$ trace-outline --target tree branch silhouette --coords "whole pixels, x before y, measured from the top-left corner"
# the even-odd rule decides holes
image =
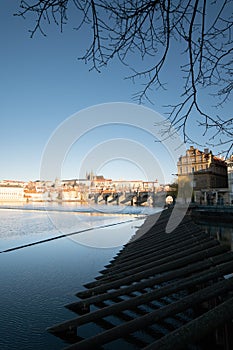
[[[223,145],[227,155],[232,149],[232,130],[233,118],[229,116],[208,115],[200,101],[200,96],[205,89],[210,89],[212,96],[216,97],[216,106],[222,106],[229,102],[233,88],[233,73],[232,69],[233,57],[233,27],[232,14],[233,0],[223,0],[221,2],[214,0],[121,0],[85,0],[21,0],[19,10],[16,15],[25,17],[29,15],[34,15],[35,26],[29,31],[32,38],[38,31],[46,35],[44,28],[46,23],[55,23],[63,32],[64,25],[67,24],[70,13],[76,11],[77,24],[75,29],[80,30],[86,27],[91,28],[92,37],[84,53],[80,58],[93,69],[99,71],[116,57],[133,72],[127,78],[135,81],[143,79],[144,83],[139,91],[132,97],[141,104],[146,100],[151,101],[151,92],[160,88],[165,89],[165,83],[162,77],[168,57],[174,45],[181,47],[182,63],[180,69],[184,79],[179,100],[176,105],[168,104],[169,110],[168,117],[174,127],[182,133],[184,142],[195,142],[187,131],[187,124],[196,112],[198,116],[199,125],[204,128],[203,135],[209,134],[209,144]],[[141,61],[138,69],[139,56]],[[170,137],[168,132],[164,137]]]

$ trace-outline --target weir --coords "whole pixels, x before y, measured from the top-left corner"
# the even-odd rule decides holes
[[[78,316],[49,328],[49,332],[61,338],[66,342],[65,349],[127,349],[130,343],[130,349],[186,349],[190,346],[200,350],[208,348],[227,350],[233,348],[233,323],[233,253],[213,238],[202,232],[187,214],[173,232],[167,234],[165,230],[172,210],[168,209],[163,211],[161,215],[155,214],[156,224],[143,235],[138,230],[136,234],[120,251],[93,282],[87,283],[84,290],[77,293],[78,300],[66,306],[69,310],[75,312]]]

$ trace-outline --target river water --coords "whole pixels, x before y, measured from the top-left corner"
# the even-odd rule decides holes
[[[83,289],[83,284],[92,281],[104,267],[136,231],[139,226],[144,222],[145,209],[141,210],[128,207],[122,211],[116,208],[114,213],[113,207],[105,214],[95,208],[88,208],[85,213],[81,212],[86,209],[72,206],[49,207],[47,211],[38,206],[32,206],[0,208],[0,308],[1,312],[0,323],[0,350],[25,350],[29,349],[38,350],[58,350],[64,348],[65,344],[62,340],[47,333],[46,328],[76,316],[63,306],[76,300],[75,293]],[[63,235],[73,233],[68,238]]]
[[[46,328],[75,317],[71,311],[67,310],[64,306],[77,300],[75,293],[83,289],[84,284],[93,280],[104,267],[128,241],[142,224],[146,215],[162,209],[135,207],[81,207],[73,204],[69,206],[57,205],[48,207],[45,211],[42,204],[32,205],[0,207],[0,308],[1,312],[0,323],[0,350],[7,350],[60,350],[67,345],[60,339],[48,333]],[[201,228],[209,234],[221,239],[232,249],[232,243],[233,231],[232,226],[216,225],[209,223],[202,223]]]
[[[203,231],[211,237],[213,237],[219,240],[222,244],[227,246],[229,250],[233,251],[233,223],[215,222],[206,220],[205,222],[204,220],[197,224]]]

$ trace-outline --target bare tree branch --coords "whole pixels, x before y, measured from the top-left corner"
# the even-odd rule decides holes
[[[35,16],[35,26],[30,31],[32,38],[38,31],[45,35],[44,27],[46,23],[54,23],[59,26],[61,31],[68,20],[69,11],[77,10],[77,30],[87,27],[92,29],[92,38],[84,53],[80,58],[90,65],[90,70],[94,69],[98,71],[116,57],[133,71],[128,77],[134,81],[143,80],[142,88],[134,97],[140,104],[146,99],[151,101],[152,92],[160,88],[165,89],[163,74],[167,61],[175,42],[180,51],[182,60],[180,69],[183,75],[184,81],[179,99],[176,105],[169,104],[170,109],[169,118],[174,127],[183,133],[184,142],[193,142],[188,132],[187,125],[194,114],[198,115],[199,125],[204,128],[203,134],[209,137],[210,142],[218,140],[228,151],[232,149],[232,118],[228,116],[221,117],[208,115],[204,110],[200,100],[203,89],[210,89],[210,93],[216,97],[216,106],[222,106],[230,101],[233,88],[233,72],[232,68],[233,60],[233,25],[232,14],[233,0],[120,0],[26,0],[21,0],[18,15],[25,17],[31,14]]]

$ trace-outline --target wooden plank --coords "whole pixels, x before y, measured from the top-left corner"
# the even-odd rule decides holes
[[[189,265],[182,268],[178,266],[177,268],[170,272],[165,273],[160,276],[151,277],[151,273],[146,274],[143,279],[150,278],[144,283],[144,281],[140,282],[140,286],[144,285],[149,286],[150,282],[154,283],[154,285],[158,284],[180,277],[185,276],[185,274],[189,274],[196,271],[200,271],[202,269],[210,267],[232,260],[232,252],[225,253],[226,249],[223,249],[222,254],[217,255],[215,256],[211,256],[208,260],[208,257],[202,261],[198,261],[194,262]],[[83,299],[99,294],[104,293],[110,289],[109,286],[103,285],[105,286],[99,286],[94,288],[90,290],[86,290],[76,293],[76,297],[77,296]],[[117,286],[121,289],[119,291],[124,293],[126,287],[127,288],[132,288],[132,286],[128,286],[128,287],[124,284]],[[136,282],[141,280],[136,278],[131,280],[131,282]],[[139,287],[138,282],[135,285],[136,291]],[[111,291],[107,293],[112,293]]]
[[[66,350],[83,349],[94,349],[98,346],[108,343],[118,338],[122,338],[128,334],[144,328],[152,324],[157,322],[162,319],[169,317],[185,310],[197,304],[210,299],[217,296],[224,294],[229,291],[233,290],[233,278],[225,280],[215,283],[214,289],[212,285],[202,289],[183,298],[183,299],[169,305],[163,307],[148,314],[117,326],[109,330],[91,337],[78,343],[72,345],[65,348]],[[225,317],[228,309],[224,308],[224,315]],[[230,304],[233,308],[233,299],[232,297]],[[233,317],[233,309],[231,313]]]
[[[177,226],[172,233],[165,233],[167,222],[167,218],[162,225],[158,222],[154,224],[153,219],[150,225],[154,225],[150,228],[148,228],[148,226],[147,222],[151,220],[149,216],[146,220],[145,224],[142,225],[136,233],[125,246],[126,251],[131,249],[131,247],[137,248],[136,247],[137,245],[141,245],[141,243],[147,241],[148,243],[150,239],[155,239],[159,240],[163,239],[167,237],[171,237],[180,233],[181,232],[190,232],[195,230],[200,232],[201,231],[199,227],[195,224],[192,222],[191,224],[184,221]],[[143,230],[143,226],[148,231]]]
[[[99,319],[116,314],[120,312],[125,310],[129,310],[140,305],[145,304],[154,300],[157,300],[163,297],[194,286],[198,284],[206,282],[214,279],[218,277],[219,273],[216,269],[210,269],[210,271],[202,272],[190,277],[185,278],[180,281],[176,282],[144,294],[143,295],[135,296],[128,300],[121,301],[117,303],[92,312],[88,314],[83,315],[79,317],[48,329],[49,331],[54,333],[62,331],[70,327],[79,326],[90,322],[94,322]],[[233,262],[232,262],[225,271],[229,271],[233,266]]]
[[[127,260],[131,259],[134,256],[142,253],[143,254],[145,250],[149,250],[153,247],[158,247],[157,250],[161,248],[170,246],[174,243],[181,241],[186,238],[199,237],[209,237],[204,233],[200,231],[202,230],[196,230],[191,233],[190,230],[185,229],[187,230],[182,231],[181,229],[178,233],[166,233],[162,230],[161,237],[158,237],[157,233],[155,232],[153,237],[149,237],[147,238],[149,239],[138,242],[138,241],[131,243],[129,248],[126,247],[122,253],[121,256],[117,256],[117,259],[115,259],[112,262]]]
[[[65,349],[93,349],[123,337],[127,341],[134,343],[136,339],[133,333],[143,329],[146,333],[154,338],[156,332],[151,326],[158,322],[163,325],[167,318],[174,317],[178,314],[205,301],[225,294],[233,289],[233,278],[216,281],[225,274],[232,272],[233,268],[233,253],[228,251],[226,247],[220,246],[218,242],[202,232],[197,225],[193,224],[190,217],[186,215],[172,233],[166,233],[165,230],[171,211],[168,211],[162,213],[156,224],[145,233],[140,229],[136,234],[117,255],[108,266],[106,270],[101,271],[102,275],[97,277],[95,281],[84,285],[90,289],[75,294],[85,300],[67,305],[68,308],[81,314],[81,316],[54,326],[47,329],[52,333],[73,343]],[[99,333],[83,340],[77,335],[77,327],[94,323],[101,325],[106,329]],[[169,334],[152,344],[157,349],[170,349],[166,346],[173,346],[174,324],[171,328],[167,323]],[[191,339],[189,335],[185,338],[185,326],[179,325],[185,345],[189,344]],[[194,291],[193,293],[180,298],[171,298],[175,294],[185,290]],[[121,320],[121,324],[115,326],[104,318],[114,316]],[[187,334],[192,333],[195,328],[191,320],[183,318],[183,323],[188,322],[189,326]],[[157,304],[150,304],[162,298],[166,298],[165,302],[170,304],[157,308]],[[101,308],[90,313],[90,304]],[[140,347],[145,346],[145,339],[141,339]],[[154,218],[149,217],[146,221],[148,227],[148,221],[153,222]],[[129,293],[139,291],[141,295],[133,295]],[[112,304],[108,306],[107,300],[113,300]],[[196,292],[196,285],[203,288]],[[205,283],[214,282],[206,288]],[[165,282],[169,284],[155,288]],[[124,295],[129,297],[125,300],[121,300]],[[148,308],[139,308],[144,305]]]
[[[120,267],[121,269],[127,266],[133,265],[140,261],[144,261],[149,258],[153,256],[154,257],[164,257],[173,253],[180,250],[180,249],[184,247],[188,244],[190,244],[190,247],[205,242],[209,241],[214,240],[202,235],[198,240],[196,237],[188,237],[174,242],[170,245],[166,245],[161,247],[157,246],[151,246],[150,249],[143,250],[142,254],[136,254],[130,259],[128,259],[125,261],[122,260],[114,264],[110,264],[105,267],[107,268],[101,271],[100,272],[100,273],[105,274],[111,271],[118,270]]]
[[[95,278],[102,283],[105,283],[105,281],[113,281],[145,270],[156,266],[160,266],[166,263],[173,262],[174,262],[179,259],[184,258],[193,254],[199,252],[206,250],[219,245],[220,244],[216,241],[212,240],[191,247],[187,243],[186,247],[181,250],[176,251],[178,252],[172,254],[172,253],[162,258],[158,257],[152,257],[152,259],[149,259],[149,262],[146,260],[138,266],[135,267],[134,265],[129,267],[128,269],[120,270],[120,268],[118,272],[106,274],[105,276],[101,276],[101,278]]]
[[[176,279],[183,277],[184,278],[191,275],[192,276],[185,279],[186,281],[190,278],[198,278],[204,276],[204,281],[208,281],[215,278],[218,278],[233,271],[233,256],[231,253],[229,257],[231,259],[230,262],[226,262],[218,265],[217,267],[212,267],[212,261],[207,261],[198,263],[182,269],[177,270],[173,273],[169,273],[165,275],[136,284],[114,291],[98,295],[88,298],[83,301],[79,301],[65,306],[75,312],[81,309],[89,307],[89,305],[105,300],[111,300],[115,298],[123,295],[127,295],[135,291],[140,291],[146,288],[155,286],[165,282],[170,281],[171,283],[168,286],[159,288],[159,293],[172,293],[172,291],[169,291],[165,288],[172,288],[177,286],[177,290],[180,290],[182,283],[182,279],[172,283],[171,281],[175,278]],[[158,294],[158,296],[162,297],[162,294]],[[226,258],[225,253],[223,258]]]
[[[194,342],[200,340],[213,331],[228,321],[231,321],[233,318],[233,299],[232,297],[227,300],[221,304],[210,310],[199,317],[189,322],[183,326],[144,348],[143,350],[165,350],[186,349],[189,344]]]
[[[179,259],[158,266],[152,267],[136,273],[132,275],[120,278],[113,281],[102,284],[101,281],[96,281],[91,283],[85,284],[85,287],[89,288],[89,296],[95,293],[106,291],[110,289],[119,288],[124,285],[127,285],[133,282],[138,281],[147,277],[173,270],[203,259],[220,254],[227,251],[227,247],[221,246],[216,246],[206,250],[200,252],[194,253]]]
[[[125,259],[139,253],[140,252],[144,253],[141,248],[147,249],[151,248],[153,242],[157,244],[165,244],[166,241],[169,245],[169,241],[173,240],[177,242],[179,237],[184,238],[186,234],[189,237],[193,237],[197,235],[201,235],[204,237],[208,237],[208,235],[202,232],[197,226],[193,224],[188,227],[185,225],[182,229],[182,227],[176,232],[169,233],[165,233],[165,225],[158,233],[157,223],[156,226],[149,235],[149,231],[144,234],[138,239],[136,234],[133,241],[125,245],[123,250],[122,250],[115,256],[111,262],[113,265],[117,261]]]

